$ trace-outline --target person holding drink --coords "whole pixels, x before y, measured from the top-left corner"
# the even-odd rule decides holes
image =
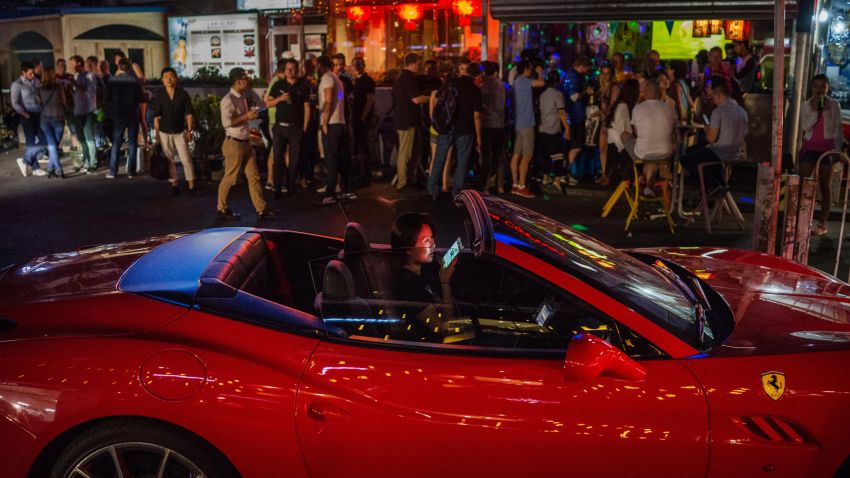
[[[812,175],[818,159],[826,152],[833,150],[840,151],[843,145],[841,110],[839,102],[828,96],[829,90],[829,80],[824,74],[818,74],[812,80],[812,96],[801,105],[801,126],[804,132],[803,137],[802,149],[798,157],[799,174],[803,177],[808,177]],[[819,184],[822,200],[818,226],[812,229],[812,235],[823,235],[828,232],[827,221],[830,212],[831,194],[831,173],[833,161],[833,156],[827,156],[821,161],[819,169]]]
[[[249,189],[251,200],[257,213],[257,220],[269,219],[275,216],[268,208],[264,198],[257,161],[250,140],[250,121],[258,118],[262,101],[251,88],[251,81],[244,68],[236,67],[230,71],[231,90],[222,98],[220,105],[221,117],[226,136],[222,146],[225,173],[218,190],[217,218],[228,220],[238,220],[241,216],[229,209],[228,200],[230,189],[236,184],[238,175],[243,165]]]
[[[298,169],[298,163],[302,138],[306,134],[311,115],[310,96],[310,89],[297,77],[299,65],[295,59],[284,59],[284,79],[275,82],[267,94],[265,102],[266,106],[270,108],[275,107],[274,123],[272,128],[273,146],[273,182],[274,194],[276,198],[281,197],[284,191],[292,192],[294,188]],[[284,163],[287,147],[289,156],[287,183],[283,186]]]

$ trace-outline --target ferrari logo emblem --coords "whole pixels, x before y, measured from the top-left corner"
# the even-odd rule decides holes
[[[786,389],[786,382],[784,373],[780,372],[772,371],[761,374],[761,379],[762,385],[765,392],[772,400],[779,400],[783,395]]]

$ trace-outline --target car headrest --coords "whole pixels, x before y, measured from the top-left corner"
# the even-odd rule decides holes
[[[198,295],[203,297],[220,296],[231,296],[251,282],[256,279],[257,269],[262,268],[267,255],[267,249],[261,234],[253,232],[249,232],[244,234],[230,244],[214,259],[200,277],[201,288]]]
[[[366,238],[363,228],[359,223],[354,222],[350,222],[346,225],[344,237],[344,254],[351,254],[364,252],[369,249],[369,243]]]
[[[329,262],[325,269],[323,279],[323,286],[322,290],[324,299],[346,299],[356,296],[354,280],[350,271],[346,265],[342,262],[334,259]]]

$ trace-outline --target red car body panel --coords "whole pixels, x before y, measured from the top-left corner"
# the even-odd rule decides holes
[[[759,476],[770,470],[769,476],[796,477],[830,477],[847,457],[850,440],[850,386],[846,352],[817,352],[805,354],[696,359],[682,362],[697,375],[706,392],[711,412],[711,428],[712,456],[709,476]],[[776,371],[785,373],[786,391],[778,401],[770,399],[762,388],[761,373]],[[758,417],[749,427],[736,426],[735,419]],[[793,440],[795,434],[805,439],[801,444]],[[766,438],[752,429],[765,430]],[[788,432],[778,431],[786,426],[792,427]]]
[[[1,466],[2,476],[24,477],[40,450],[61,433],[78,425],[106,417],[121,416],[149,417],[171,423],[191,431],[221,450],[245,477],[277,476],[285,471],[286,476],[307,476],[296,439],[294,423],[295,397],[299,378],[318,339],[274,331],[193,310],[166,326],[151,332],[121,337],[64,338],[59,349],[53,340],[21,341],[3,344],[8,353],[0,363],[0,415],[12,421],[0,422],[0,441],[7,457]],[[185,372],[176,367],[161,371],[171,376],[150,377],[143,384],[140,376],[145,362],[152,356],[175,350],[194,355],[204,364],[205,377],[186,376],[183,381],[192,386],[201,378],[203,385],[198,392],[184,400],[164,400],[149,392],[156,380],[170,381]],[[223,343],[222,337],[232,337],[232,342]],[[30,357],[49,359],[48,363]]]
[[[729,303],[736,321],[733,333],[722,345],[710,353],[714,356],[736,356],[752,354],[779,354],[847,349],[850,341],[850,286],[821,272],[783,259],[747,251],[720,249],[662,248],[639,250],[676,263],[699,275]]]
[[[677,361],[646,361],[647,377],[642,381],[627,381],[601,377],[584,381],[564,381],[562,360],[544,360],[399,351],[380,347],[322,342],[310,360],[298,398],[298,425],[300,440],[313,478],[395,476],[420,477],[457,476],[703,476],[708,463],[708,412],[705,399],[695,377]]]

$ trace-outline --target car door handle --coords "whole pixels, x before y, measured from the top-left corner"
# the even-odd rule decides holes
[[[353,417],[348,412],[341,408],[324,402],[310,402],[306,408],[306,413],[308,417],[316,421],[323,422],[342,422],[350,420]]]

